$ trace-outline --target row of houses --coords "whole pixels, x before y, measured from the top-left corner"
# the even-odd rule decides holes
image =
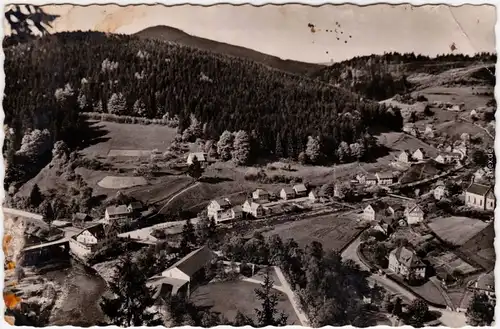
[[[413,152],[408,151],[410,150],[403,150],[399,155],[397,158],[398,161],[402,163],[409,163],[413,161],[423,161],[425,158],[425,152],[422,148],[418,148]]]
[[[212,200],[207,207],[207,214],[208,218],[213,219],[218,223],[241,219],[244,213],[248,214],[256,218],[260,218],[266,215],[264,205],[277,199],[274,193],[272,193],[260,188],[252,192],[252,197],[248,199],[240,206],[239,205],[233,206],[228,198],[224,198]],[[299,184],[292,187],[285,187],[280,190],[279,197],[285,201],[308,196],[308,188],[303,184]]]
[[[363,184],[367,186],[376,186],[374,185],[383,186],[388,186],[393,184],[395,180],[395,175],[391,172],[378,172],[375,174],[360,174],[356,176],[356,179],[359,184]]]

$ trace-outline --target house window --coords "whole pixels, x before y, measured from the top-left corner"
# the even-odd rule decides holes
[[[482,206],[483,201],[481,199],[480,202],[480,206]]]
[[[468,202],[470,202],[470,194],[468,197]]]

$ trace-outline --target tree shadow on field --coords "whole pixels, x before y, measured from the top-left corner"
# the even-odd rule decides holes
[[[202,177],[197,181],[209,184],[215,184],[223,182],[228,182],[233,181],[233,179],[225,177]]]
[[[77,146],[81,149],[97,144],[106,142],[110,140],[110,137],[104,137],[110,132],[103,127],[105,126],[98,123],[100,122],[92,122],[86,121],[82,123],[82,124],[78,132],[74,132],[76,138],[73,138],[74,146]]]

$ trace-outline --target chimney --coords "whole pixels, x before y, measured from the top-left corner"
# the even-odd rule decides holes
[[[473,184],[475,179],[475,177],[473,174],[471,177],[471,184]]]

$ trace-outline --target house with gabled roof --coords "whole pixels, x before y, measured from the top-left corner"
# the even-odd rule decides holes
[[[385,203],[380,201],[378,202],[372,203],[367,206],[363,211],[363,218],[369,221],[377,221],[377,222],[381,220],[385,217],[390,216],[388,217],[394,216],[395,212],[393,208]]]
[[[110,224],[114,222],[121,221],[125,221],[131,219],[132,215],[132,213],[131,213],[126,205],[121,205],[117,206],[111,206],[106,208],[105,213],[105,217],[104,219],[106,223]]]
[[[406,247],[402,246],[391,251],[389,255],[389,270],[401,276],[407,280],[415,280],[424,279],[425,277],[426,266],[419,258],[414,251]]]
[[[293,188],[289,187],[285,187],[281,189],[280,194],[281,199],[285,200],[289,200],[295,198],[295,191]]]
[[[394,181],[394,177],[392,173],[390,172],[379,172],[381,173],[376,173],[376,176],[378,185],[383,186],[385,186],[393,184]]]
[[[478,209],[485,210],[495,210],[495,197],[494,192],[492,187],[485,185],[472,182],[465,192],[465,202],[467,206]]]
[[[256,202],[252,201],[246,200],[242,208],[243,212],[247,213],[251,215],[256,218],[260,218],[264,216],[265,212],[265,211],[262,205]]]
[[[268,202],[269,200],[269,192],[266,191],[266,190],[259,188],[252,193],[252,196],[253,200],[261,202]]]
[[[365,185],[370,186],[377,185],[378,179],[376,175],[371,174],[367,174],[364,179]]]
[[[205,273],[204,269],[212,263],[217,257],[215,253],[207,247],[205,246],[191,252],[178,261],[161,273],[161,276],[156,276],[150,279],[150,285],[155,287],[155,280],[157,280],[156,284],[158,287],[158,283],[164,284],[168,284],[172,286],[171,295],[175,295],[182,290],[188,298],[191,291],[192,285],[204,277]]]
[[[412,157],[412,159],[416,161],[420,161],[424,160],[425,156],[425,152],[422,148],[418,148],[413,152]]]
[[[212,200],[207,207],[207,214],[208,218],[213,219],[218,223],[235,219],[235,213],[232,208],[233,208],[232,204],[228,198],[219,198],[221,199]]]
[[[203,152],[195,152],[189,154],[186,161],[187,165],[191,165],[193,163],[193,159],[196,158],[199,163],[200,163],[201,167],[205,167],[207,165],[208,161],[207,154]]]
[[[433,195],[436,200],[441,200],[442,198],[447,196],[448,192],[444,182],[440,181],[439,181],[433,191]]]
[[[398,162],[405,163],[409,163],[411,159],[411,155],[409,151],[407,150],[403,150],[399,155],[397,159]]]
[[[424,213],[422,209],[415,203],[411,203],[406,206],[406,207],[404,211],[404,215],[408,224],[409,225],[416,224],[422,222],[424,218]]]
[[[293,185],[293,189],[295,193],[296,197],[303,197],[307,195],[307,187],[303,184],[298,184],[294,186]]]

